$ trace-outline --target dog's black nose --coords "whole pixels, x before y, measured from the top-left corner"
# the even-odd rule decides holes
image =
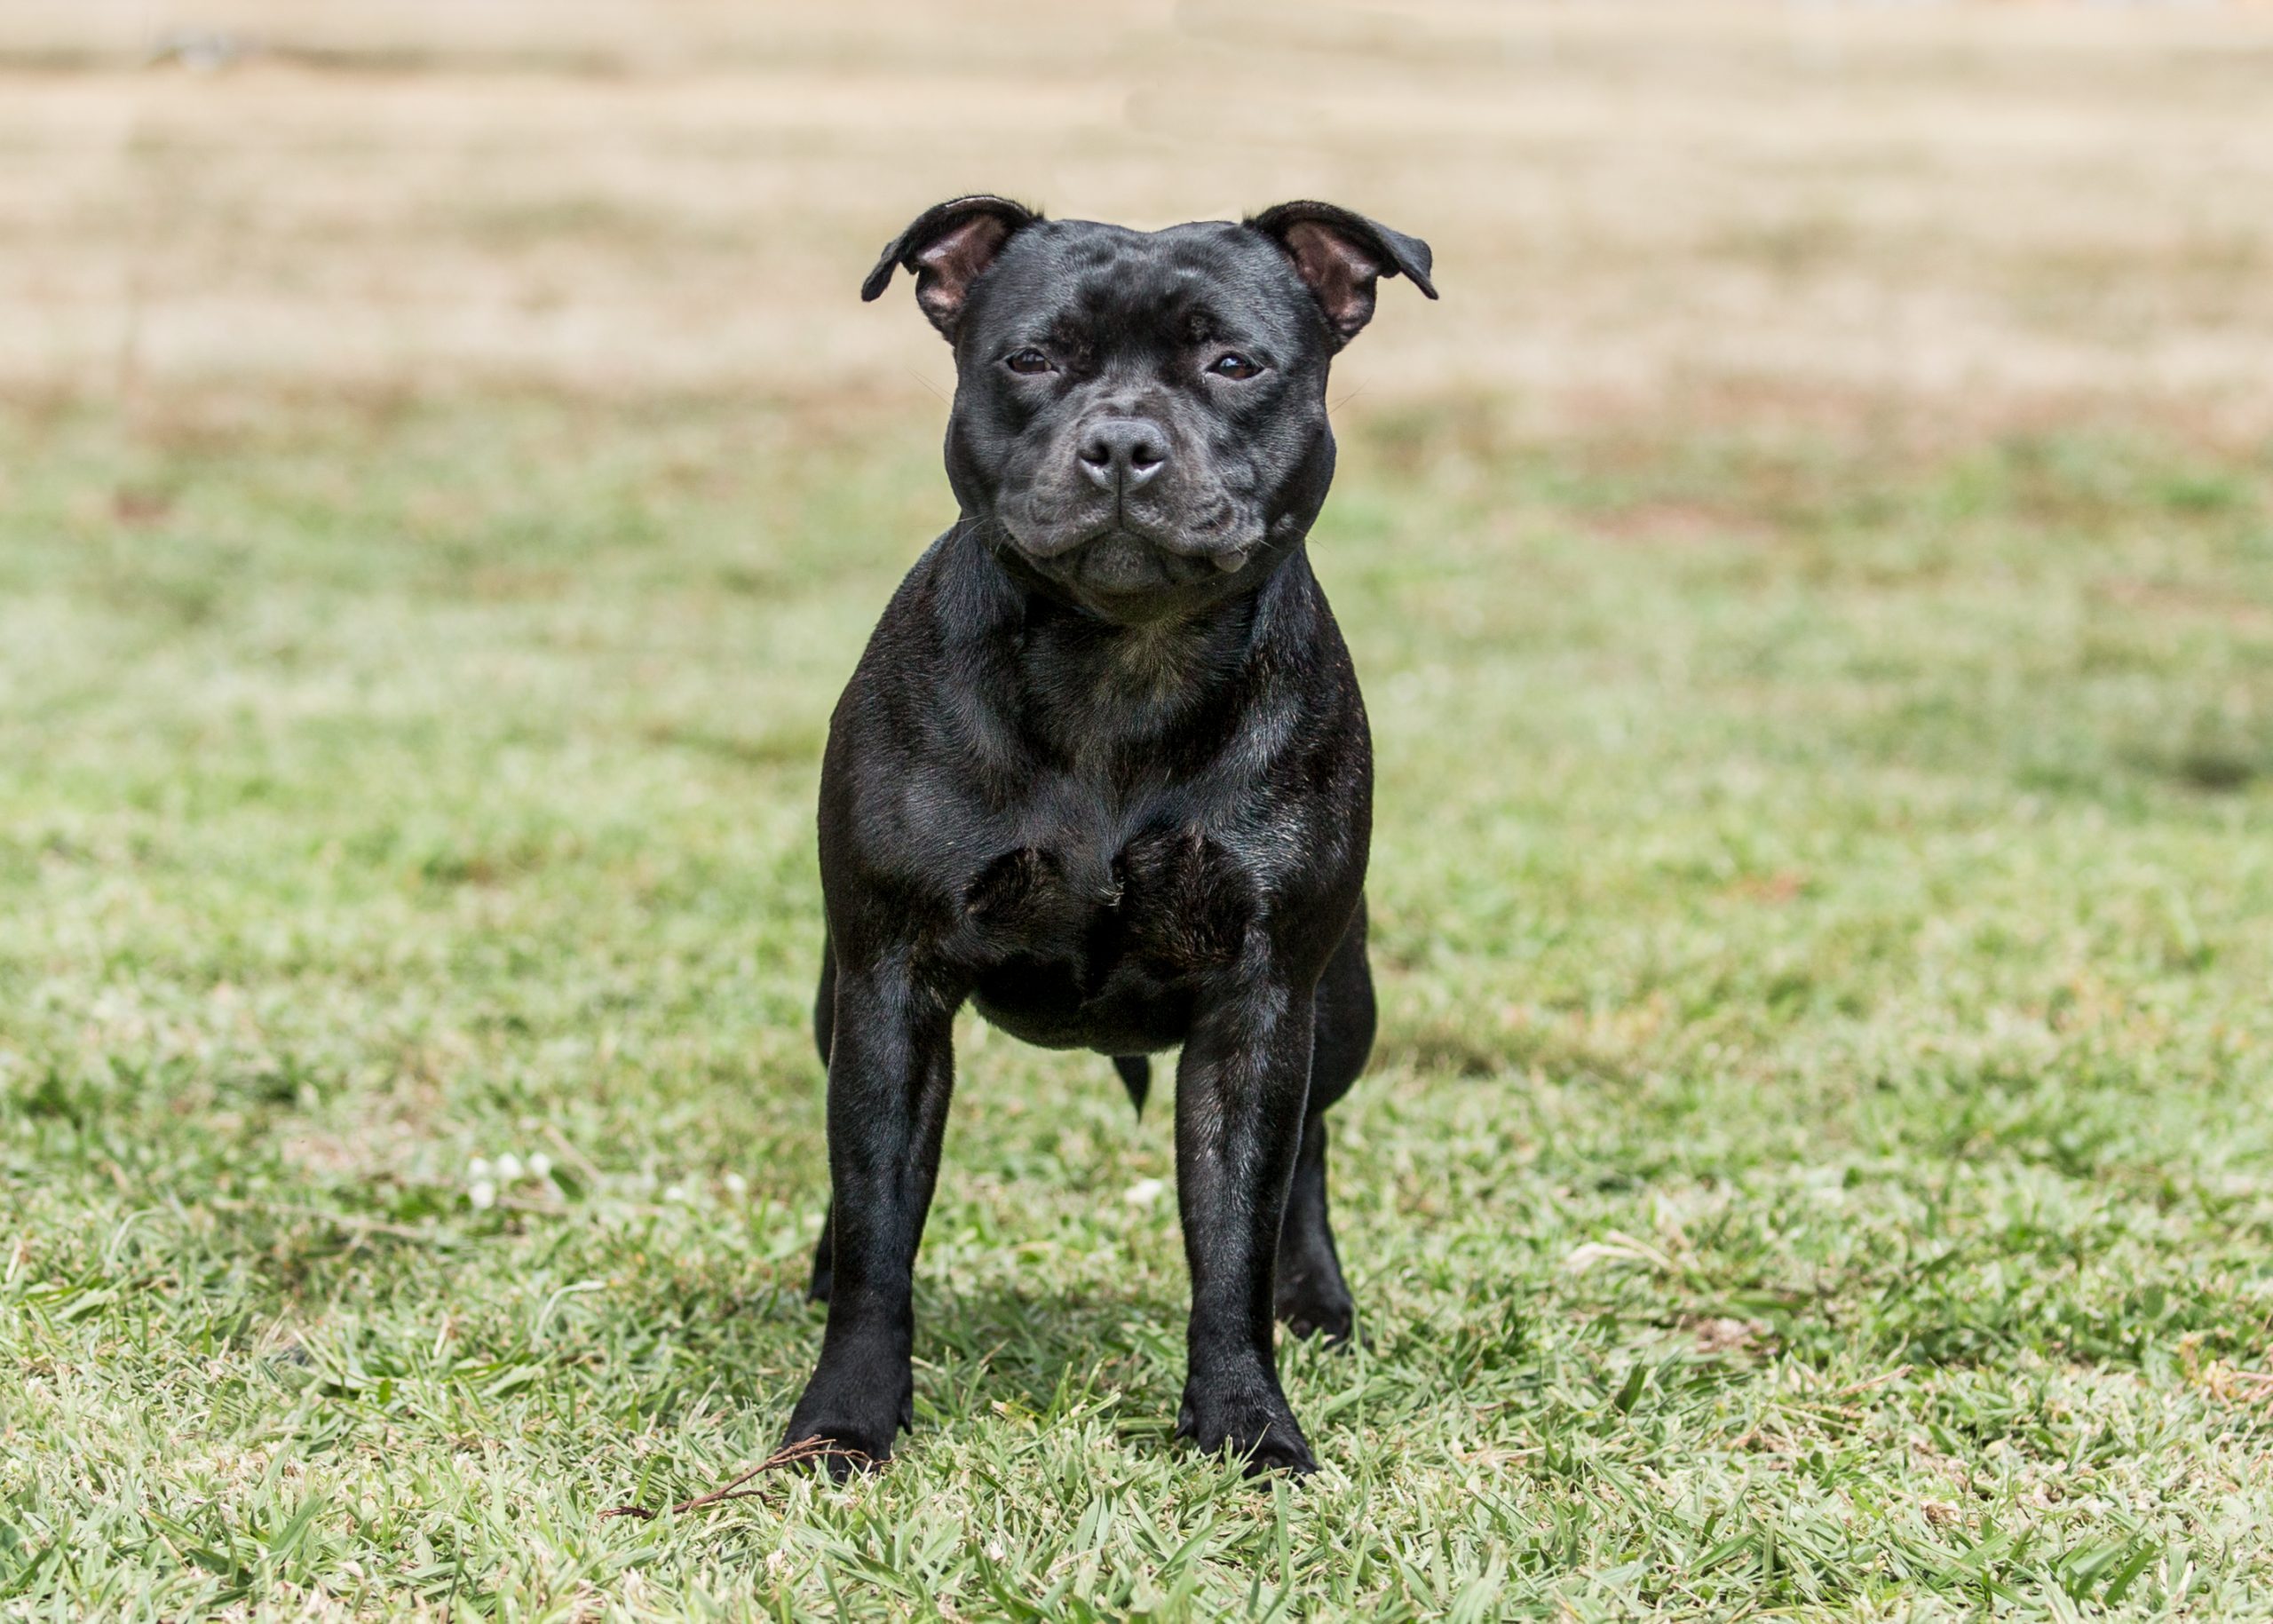
[[[1165,466],[1168,456],[1166,436],[1157,424],[1141,418],[1112,418],[1093,425],[1081,442],[1077,455],[1083,471],[1102,488],[1133,487],[1147,482]]]

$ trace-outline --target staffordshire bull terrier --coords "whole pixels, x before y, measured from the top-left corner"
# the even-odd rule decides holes
[[[1152,1053],[1180,1047],[1174,1113],[1178,1200],[1193,1295],[1178,1434],[1262,1471],[1316,1464],[1276,1374],[1273,1315],[1297,1334],[1348,1339],[1354,1316],[1327,1217],[1326,1113],[1358,1075],[1375,1030],[1364,913],[1373,772],[1366,718],[1349,655],[1303,547],[1335,467],[1325,393],[1331,358],[1368,323],[1380,280],[1402,275],[1434,299],[1428,245],[1343,209],[1311,202],[1152,232],[1043,217],[1004,198],[979,194],[936,205],[886,248],[860,291],[874,301],[905,267],[923,312],[954,347],[958,378],[944,449],[960,518],[923,552],[890,602],[834,714],[822,767],[818,837],[827,923],[814,1028],[825,1066],[831,1204],[814,1262],[811,1295],[828,1305],[820,1362],[791,1414],[785,1446],[830,1444],[832,1467],[882,1463],[912,1416],[912,1267],[934,1187],[953,1081],[952,1018],[967,999],[994,1025],[1032,1043],[1109,1055],[1141,1110]]]

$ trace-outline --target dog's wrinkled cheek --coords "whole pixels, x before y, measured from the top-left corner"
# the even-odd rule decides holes
[[[1000,463],[986,439],[960,400],[949,420],[945,448],[945,463],[950,486],[963,511],[980,513],[993,512],[1002,484]]]
[[[1137,522],[1158,531],[1195,535],[1227,529],[1226,511],[1232,505],[1233,494],[1225,474],[1235,473],[1240,459],[1238,445],[1222,438],[1217,424],[1206,414],[1186,407],[1154,412],[1168,434],[1169,455],[1163,474],[1122,497],[1126,512]]]
[[[1021,400],[999,387],[980,387],[966,382],[959,391],[950,429],[947,460],[951,483],[966,509],[997,518],[1017,528],[1049,524],[1073,495],[1056,463],[1073,467],[1070,448],[1059,455],[1064,434],[1053,402]]]
[[[1098,507],[1102,495],[1091,483],[1079,477],[1069,437],[1051,428],[1039,427],[1022,436],[1011,451],[1006,468],[1005,493],[1030,524],[1049,530],[1077,522],[1082,514]]]
[[[1334,446],[1322,400],[1311,410],[1274,414],[1244,439],[1247,453],[1241,464],[1247,495],[1272,524],[1290,515],[1306,527],[1323,504],[1334,464]]]

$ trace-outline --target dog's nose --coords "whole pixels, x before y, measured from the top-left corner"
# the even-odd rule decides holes
[[[1140,418],[1113,418],[1096,424],[1083,439],[1077,455],[1083,472],[1101,488],[1134,487],[1148,482],[1165,466],[1168,456],[1166,436],[1157,424]]]

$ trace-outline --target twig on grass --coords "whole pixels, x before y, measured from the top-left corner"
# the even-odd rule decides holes
[[[551,1144],[568,1160],[575,1163],[589,1180],[597,1187],[604,1178],[601,1169],[579,1150],[555,1125],[547,1124],[543,1130]]]
[[[1835,1399],[1854,1396],[1899,1380],[1911,1373],[1912,1367],[1905,1362],[1875,1376],[1847,1385],[1834,1390],[1829,1397]]]
[[[403,1240],[431,1244],[447,1244],[447,1237],[438,1232],[292,1202],[216,1198],[202,1203],[210,1209],[232,1212],[261,1212],[312,1218],[359,1233],[382,1234]]]
[[[865,1466],[873,1462],[865,1452],[838,1446],[834,1438],[811,1438],[786,1446],[718,1488],[680,1502],[668,1509],[674,1515],[727,1501],[760,1497],[760,1490],[743,1490],[741,1485],[756,1477],[785,1466],[832,1458],[845,1459]],[[636,1505],[621,1505],[601,1513],[601,1520],[625,1516],[650,1521],[659,1513]]]

